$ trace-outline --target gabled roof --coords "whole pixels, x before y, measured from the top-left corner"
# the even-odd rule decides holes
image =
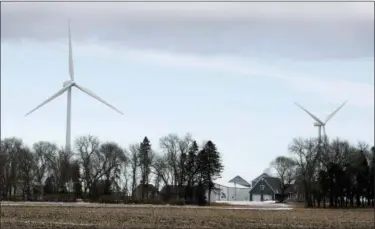
[[[237,176],[230,180],[229,183],[233,183],[241,185],[246,187],[250,187],[251,185],[245,180],[241,177],[237,175]]]
[[[174,185],[165,185],[160,191],[160,193],[166,193],[168,191],[172,193],[177,193],[178,191],[182,192],[180,191],[185,191],[186,187],[186,185],[180,185],[182,186]]]
[[[280,194],[281,192],[281,180],[279,178],[273,177],[267,176],[269,177],[263,177],[264,181],[265,184],[270,187],[271,190],[276,194]],[[257,185],[262,179],[258,179],[258,181],[254,184],[252,188],[255,188]],[[251,193],[251,190],[250,191]]]
[[[253,180],[252,181],[252,182],[256,182],[262,178],[263,177],[270,177],[267,173],[263,173],[257,177]]]
[[[158,192],[158,189],[152,184],[140,184],[134,189],[139,190],[137,189],[141,190],[142,189],[142,185],[143,186],[145,190],[156,192]]]
[[[281,192],[281,180],[279,178],[273,177],[264,177],[264,181],[272,188],[275,193],[276,194],[280,194]]]

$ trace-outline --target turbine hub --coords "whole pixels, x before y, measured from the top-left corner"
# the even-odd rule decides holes
[[[315,122],[314,125],[315,126],[322,126],[319,122]]]
[[[69,80],[67,82],[66,80],[63,84],[63,87],[65,87],[75,82],[72,82],[74,81]]]

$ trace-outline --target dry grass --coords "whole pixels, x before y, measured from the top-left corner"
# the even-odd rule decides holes
[[[135,207],[129,207],[125,205],[119,205],[123,207],[101,207],[97,206],[93,207],[83,206],[1,206],[1,228],[4,229],[28,228],[35,229],[43,228],[47,229],[51,228],[78,229],[87,228],[106,229],[123,228],[130,229],[153,228],[160,228],[175,229],[180,228],[201,229],[205,228],[220,229],[245,229],[278,228],[282,229],[293,228],[317,228],[322,229],[327,228],[338,229],[351,228],[358,229],[373,228],[374,224],[374,209],[343,210],[321,209],[299,209],[287,211],[258,210],[238,209],[239,210],[217,208],[207,209],[208,208],[168,207],[155,207],[151,206]]]

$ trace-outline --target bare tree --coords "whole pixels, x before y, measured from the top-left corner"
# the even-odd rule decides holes
[[[131,188],[132,198],[134,198],[135,194],[134,192],[136,188],[137,184],[137,172],[139,164],[139,157],[138,159],[139,151],[140,147],[139,144],[133,144],[129,146],[129,161],[131,169],[131,180],[132,180],[131,184]]]
[[[276,172],[279,179],[280,177],[281,183],[281,191],[282,197],[281,201],[283,201],[285,197],[285,192],[290,186],[292,182],[295,178],[296,166],[296,162],[291,158],[283,156],[278,156],[276,159],[271,162],[271,166]]]
[[[72,178],[72,170],[71,172],[72,164],[72,155],[73,157],[72,151],[67,151],[63,148],[61,148],[59,152],[58,160],[59,168],[59,178],[60,184],[59,182],[60,187],[64,192],[68,190],[67,189],[68,182],[71,182]]]
[[[98,138],[90,135],[86,136],[82,136],[77,138],[75,142],[76,148],[78,152],[80,162],[82,166],[83,172],[83,176],[82,176],[84,187],[84,195],[87,195],[89,191],[93,191],[92,188],[95,183],[98,179],[100,175],[101,171],[100,164],[100,156],[99,149],[100,143]]]
[[[357,146],[359,152],[364,154],[365,155],[368,162],[369,163],[373,162],[372,161],[372,156],[370,150],[370,146],[366,143],[362,141],[358,141]]]
[[[185,166],[189,149],[193,141],[190,134],[188,132],[183,138],[179,138],[177,134],[170,134],[166,136],[160,138],[159,143],[160,147],[167,158],[168,164],[166,168],[171,170],[172,177],[171,181],[173,185],[176,189],[176,194],[181,197],[179,192],[182,186],[186,184],[187,180],[187,175],[185,170]]]
[[[154,184],[156,189],[159,190],[160,189],[160,185],[162,181],[162,180],[161,176],[156,175],[155,177],[154,175]]]
[[[36,167],[35,175],[36,177],[36,181],[38,182],[40,189],[41,196],[43,196],[43,190],[44,182],[48,175],[48,168],[49,170],[48,162],[51,157],[56,154],[58,149],[57,145],[46,141],[40,141],[33,144],[33,148],[35,153]]]
[[[1,141],[0,152],[0,200],[3,200],[1,199],[6,198],[7,192],[7,176],[6,178],[7,169],[8,163],[9,165],[8,156],[5,147],[5,143],[2,139]]]
[[[61,147],[61,149],[54,152],[52,151],[48,154],[44,155],[46,156],[47,165],[49,170],[55,181],[54,185],[56,189],[61,191],[66,192],[66,186],[71,177],[70,170],[70,166],[72,154],[69,152],[65,152]],[[50,150],[54,149],[53,145]]]
[[[168,159],[166,155],[159,155],[155,154],[155,157],[152,165],[153,169],[152,171],[155,175],[155,179],[159,182],[160,181],[165,185],[169,185],[170,183],[172,174],[169,172],[171,171],[168,167]]]
[[[23,147],[18,152],[17,156],[19,163],[19,179],[21,186],[23,199],[26,200],[30,198],[32,193],[31,192],[33,186],[33,182],[35,177],[35,169],[36,167],[34,154],[31,152],[29,148],[25,147]]]
[[[179,143],[179,139],[177,135],[173,134],[169,134],[168,136],[163,136],[165,137],[160,138],[159,143],[162,150],[166,155],[168,163],[168,167],[167,168],[171,169],[172,177],[172,181],[171,181],[174,186],[177,186],[179,180],[178,176],[179,168],[179,164],[178,160],[179,156],[179,151],[178,147]]]
[[[81,170],[80,162],[76,159],[71,161],[71,180],[73,184],[73,187],[72,187],[74,194],[76,198],[82,198],[82,189]]]
[[[1,140],[1,149],[2,159],[4,159],[4,165],[2,169],[3,171],[2,176],[3,184],[4,182],[3,189],[4,195],[8,198],[12,198],[15,194],[17,190],[17,184],[18,174],[19,162],[16,156],[23,146],[22,140],[14,137],[8,138]]]
[[[129,171],[128,165],[130,164],[130,160],[129,157],[126,163],[127,164],[124,164],[123,172],[124,182],[123,192],[126,197],[129,196],[130,192],[129,193],[129,188],[130,182],[129,181],[131,177],[131,175]]]
[[[105,186],[105,193],[110,193],[112,189],[111,188],[112,184],[118,191],[119,187],[118,181],[120,180],[121,169],[126,162],[127,158],[124,152],[120,146],[116,143],[112,142],[108,142],[101,145],[99,151],[101,155],[99,155],[103,158],[101,168],[104,179],[106,183]]]
[[[305,193],[305,201],[306,207],[313,207],[312,192],[312,185],[314,181],[314,175],[316,175],[317,169],[317,162],[318,164],[320,154],[318,152],[318,143],[316,139],[311,139],[305,140],[301,138],[297,138],[299,139],[294,139],[292,144],[290,145],[289,150],[294,155],[294,159],[302,176]]]

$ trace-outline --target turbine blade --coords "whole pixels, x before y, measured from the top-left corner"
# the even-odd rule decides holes
[[[323,126],[322,129],[323,127],[324,138],[327,138],[326,130],[324,124]]]
[[[54,94],[42,103],[32,110],[25,115],[26,116],[30,114],[38,109],[49,102],[56,98],[62,94],[72,86],[72,84],[70,84],[66,86]]]
[[[68,33],[69,39],[69,72],[71,80],[74,81],[74,72],[73,59],[72,46],[71,37],[70,20],[68,22],[68,31],[69,35]]]
[[[306,109],[297,103],[295,102],[296,105],[308,114],[316,121],[319,123],[323,124],[323,122],[318,118]]]
[[[124,115],[121,111],[116,108],[104,100],[102,99],[97,95],[88,89],[83,87],[76,84],[75,85],[76,87],[83,92],[99,101],[104,104],[111,108],[117,112],[123,115]]]
[[[330,114],[328,115],[325,121],[326,124],[340,109],[346,104],[348,100],[347,100],[335,110]]]

